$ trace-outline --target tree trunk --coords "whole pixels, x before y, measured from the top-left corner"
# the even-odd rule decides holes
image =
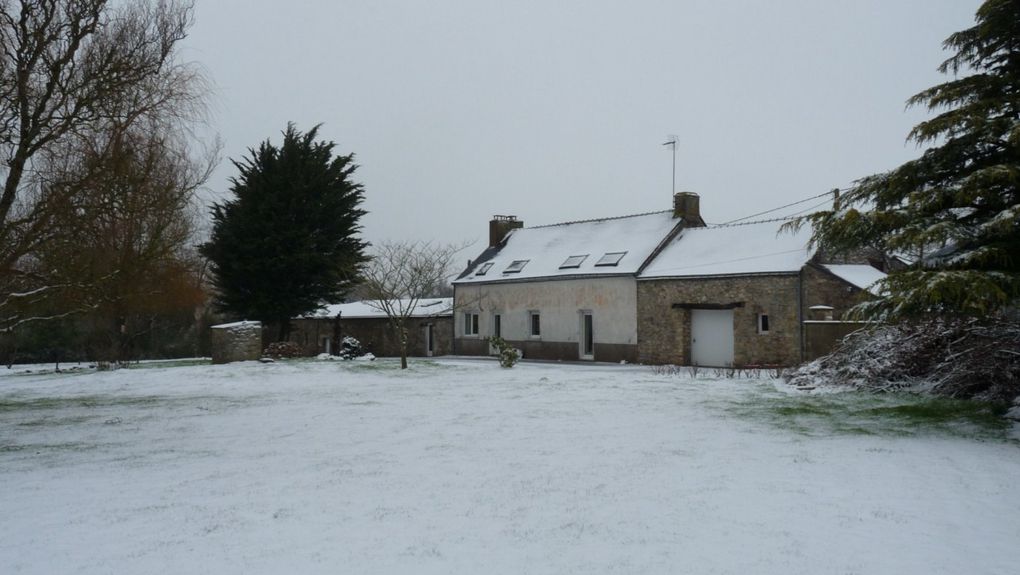
[[[407,369],[408,365],[407,358],[407,330],[402,325],[399,332],[400,342],[401,364],[401,369]]]

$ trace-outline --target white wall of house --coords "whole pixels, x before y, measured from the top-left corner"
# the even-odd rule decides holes
[[[456,317],[455,322],[455,338],[473,337],[465,334],[464,313],[479,313],[479,339],[493,335],[493,315],[501,314],[502,338],[509,340],[527,340],[532,339],[554,342],[580,342],[581,311],[592,311],[594,341],[601,344],[637,344],[636,312],[636,282],[633,277],[602,277],[600,278],[539,281],[530,282],[456,285],[455,290]],[[530,316],[532,312],[540,313],[541,333],[538,339],[530,335]]]

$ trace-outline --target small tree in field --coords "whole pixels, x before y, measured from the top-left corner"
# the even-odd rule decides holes
[[[422,298],[431,297],[444,286],[451,273],[454,255],[465,247],[460,245],[413,242],[385,242],[374,246],[374,254],[363,272],[363,283],[360,290],[365,297],[374,301],[379,310],[387,315],[390,325],[399,341],[402,369],[407,369],[407,321],[416,310]]]

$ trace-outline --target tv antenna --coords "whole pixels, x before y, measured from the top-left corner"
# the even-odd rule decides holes
[[[667,135],[668,140],[661,145],[666,146],[671,146],[672,150],[672,183],[671,194],[676,192],[676,187],[675,183],[676,179],[676,157],[678,138],[676,135]]]

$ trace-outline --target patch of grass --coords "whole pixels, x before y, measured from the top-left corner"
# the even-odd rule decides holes
[[[405,373],[415,373],[423,371],[431,371],[445,367],[438,362],[430,359],[414,358],[408,358],[408,369],[403,371],[400,367],[400,359],[386,358],[369,361],[358,361],[340,362],[341,365],[347,366],[351,369],[358,371],[383,372],[394,374]]]
[[[166,403],[171,399],[160,396],[142,396],[124,397],[94,395],[90,396],[66,397],[40,397],[22,398],[15,396],[0,397],[0,413],[34,411],[71,409],[84,407],[89,408],[99,408],[128,406],[139,407],[155,407]]]
[[[761,422],[796,433],[811,436],[845,435],[904,436],[940,435],[976,439],[1007,440],[1011,423],[1002,416],[1009,406],[1002,404],[922,396],[902,393],[876,394],[858,392],[818,395],[789,395],[773,389],[765,390],[758,388],[761,393],[751,393],[745,398],[729,402],[721,406],[724,411],[741,418]]]

